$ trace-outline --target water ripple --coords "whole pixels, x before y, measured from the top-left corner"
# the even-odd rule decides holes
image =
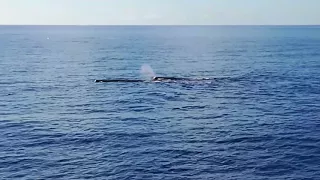
[[[320,179],[320,135],[319,56],[318,49],[320,42],[318,28],[294,27],[196,27],[151,27],[139,26],[118,27],[90,26],[86,27],[6,26],[0,28],[0,64],[2,68],[0,76],[0,179],[231,179],[261,180],[270,179]],[[149,83],[142,82],[132,83],[93,83],[96,78],[140,78],[139,70],[141,65],[146,63],[151,64],[157,74],[181,77],[206,77],[211,79],[203,81],[192,81]]]

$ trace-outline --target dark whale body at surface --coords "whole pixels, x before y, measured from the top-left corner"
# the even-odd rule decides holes
[[[157,81],[155,82],[162,81],[191,81],[208,80],[210,79],[206,78],[198,79],[187,78],[171,77],[166,77],[156,76],[152,78],[151,81]],[[95,82],[149,82],[145,80],[133,79],[98,79],[100,80],[95,80]]]
[[[149,80],[131,79],[99,79],[94,81],[97,82],[168,82],[185,81],[201,81],[212,80],[216,80],[216,78],[189,78],[171,77],[160,76],[156,76]]]
[[[144,80],[129,79],[102,79],[98,80],[95,80],[95,82],[144,82]]]
[[[155,76],[157,77],[153,77],[152,81],[158,81],[171,80],[175,81],[176,80],[192,80],[194,79],[186,78],[172,77],[165,77]]]

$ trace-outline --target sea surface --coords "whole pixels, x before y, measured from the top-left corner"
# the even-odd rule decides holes
[[[122,179],[151,180],[186,180],[190,179],[253,180],[281,179],[290,180],[320,180],[320,26],[0,26],[0,179],[79,179],[118,180]],[[95,83],[94,79],[112,79],[116,78],[139,79],[145,78],[139,69],[145,64],[151,66],[156,75],[195,78],[212,78],[205,81],[196,81]]]

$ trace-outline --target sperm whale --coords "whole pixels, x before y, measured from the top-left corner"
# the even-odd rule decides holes
[[[170,80],[168,81],[173,80],[173,81],[180,80],[194,80],[190,78],[186,78],[172,77],[166,77],[156,76],[152,78],[152,81],[163,81]]]
[[[144,82],[144,80],[132,79],[97,79],[99,80],[95,80],[95,82]]]
[[[159,76],[155,76],[150,80],[156,82],[166,81],[164,82],[173,81],[194,81],[205,80],[209,80],[209,78],[194,79],[190,78],[171,77]],[[95,80],[95,82],[148,82],[148,81],[136,79],[97,79],[99,80]]]

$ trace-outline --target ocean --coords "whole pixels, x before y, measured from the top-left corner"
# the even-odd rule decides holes
[[[140,180],[159,179],[163,180],[178,179],[264,180],[268,179],[305,180],[313,180],[320,179],[320,26],[0,26],[0,179],[135,179]],[[137,79],[145,79],[140,69],[149,65],[157,76],[168,76],[190,78],[210,78],[204,81],[132,82],[95,83],[94,79],[114,79],[118,78]]]

